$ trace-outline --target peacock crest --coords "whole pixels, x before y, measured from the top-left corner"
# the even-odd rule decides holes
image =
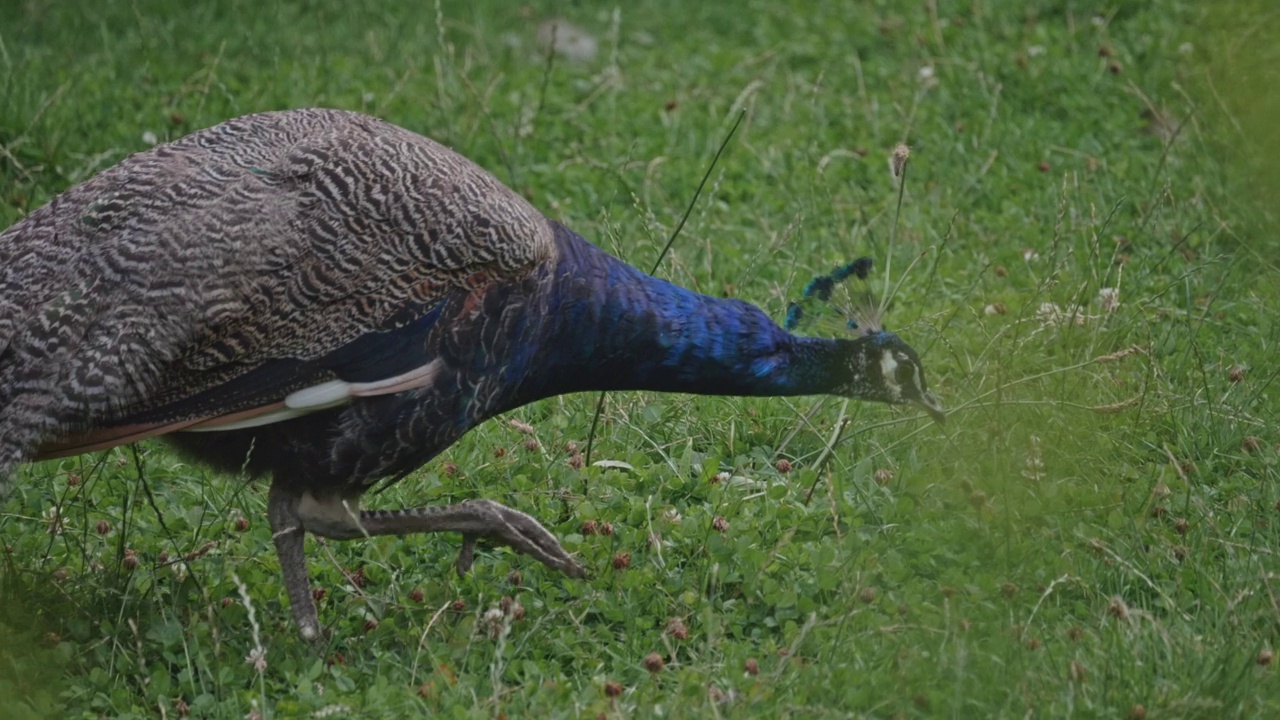
[[[791,332],[807,327],[824,330],[832,329],[862,337],[867,337],[883,331],[884,306],[875,296],[870,287],[870,272],[874,264],[870,257],[861,257],[832,269],[829,273],[817,275],[805,284],[799,300],[789,302],[784,321],[784,327]],[[858,281],[850,284],[850,279]]]

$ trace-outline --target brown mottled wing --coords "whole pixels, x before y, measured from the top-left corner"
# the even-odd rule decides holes
[[[364,115],[332,110],[301,110],[245,116],[135,156],[65,193],[0,236],[0,479],[42,442],[182,401],[230,382],[273,360],[318,358],[368,333],[391,329],[415,320],[446,292],[520,274],[552,255],[551,228],[539,212],[475,164],[426,138]],[[196,415],[225,414],[272,401],[316,378],[280,381],[261,397],[241,398],[236,406],[210,407]]]

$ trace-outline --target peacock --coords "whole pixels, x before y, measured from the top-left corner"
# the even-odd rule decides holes
[[[862,400],[920,406],[940,422],[945,416],[913,349],[872,321],[847,338],[825,339],[793,335],[746,301],[700,295],[639,271],[547,217],[480,167],[430,139],[365,114],[329,109],[296,109],[240,117],[131,156],[62,194],[0,234],[0,497],[20,463],[84,453],[162,435],[182,453],[218,469],[271,477],[267,510],[294,620],[303,638],[317,638],[320,628],[304,557],[304,532],[335,539],[432,532],[460,532],[459,573],[468,571],[478,537],[508,546],[572,577],[585,570],[536,519],[488,499],[401,510],[361,510],[360,497],[375,485],[405,478],[486,419],[542,398],[581,391],[640,390],[743,396],[837,395]]]

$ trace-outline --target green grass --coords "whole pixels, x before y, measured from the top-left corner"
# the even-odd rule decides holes
[[[183,463],[157,442],[28,467],[0,511],[0,717],[180,717],[309,717],[327,707],[334,717],[1139,717],[1277,717],[1280,669],[1260,661],[1280,640],[1280,426],[1276,362],[1280,342],[1275,111],[1280,20],[1266,2],[939,2],[558,4],[333,2],[226,2],[185,9],[157,0],[71,3],[15,0],[0,7],[0,226],[7,226],[73,184],[147,146],[249,111],[313,105],[363,109],[453,145],[568,225],[641,268],[652,265],[738,112],[747,116],[658,274],[713,294],[732,292],[779,316],[809,276],[864,253],[902,282],[887,323],[923,354],[931,383],[954,413],[944,429],[911,412],[813,399],[737,400],[632,393],[610,395],[593,455],[633,467],[572,469],[565,443],[586,443],[594,396],[556,398],[513,413],[536,428],[536,448],[502,418],[471,433],[436,462],[369,503],[381,508],[487,496],[542,517],[589,566],[590,580],[568,580],[505,550],[483,551],[466,579],[452,574],[456,536],[307,545],[331,642],[318,653],[295,638],[265,519],[265,488]],[[535,42],[537,22],[563,13],[600,40],[593,61],[549,60]],[[888,173],[888,153],[901,140],[913,147],[895,238],[898,192]],[[526,614],[488,631],[484,614],[512,595]],[[1042,304],[1084,307],[1082,324],[1042,322]],[[1119,306],[1109,314],[1096,301],[1101,288],[1119,288]],[[613,535],[582,535],[584,520],[612,524]],[[1149,102],[1169,118],[1153,127],[1140,115]],[[267,652],[261,673],[245,660],[259,643]],[[643,659],[656,651],[666,668],[651,676]]]

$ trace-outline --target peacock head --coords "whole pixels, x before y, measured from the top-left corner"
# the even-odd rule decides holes
[[[837,394],[858,399],[894,404],[915,405],[925,410],[939,424],[945,423],[946,416],[940,401],[935,394],[929,391],[921,362],[916,352],[896,335],[888,331],[880,330],[851,341],[845,341],[847,366],[849,373],[846,381],[837,390]]]
[[[882,318],[887,298],[878,303],[869,292],[849,293],[842,283],[851,278],[866,281],[872,266],[871,258],[862,257],[833,269],[830,273],[816,276],[805,287],[801,301],[789,305],[784,323],[787,330],[793,330],[812,319],[806,309],[816,304],[830,310],[832,305],[843,304],[848,308],[838,314],[843,316],[846,330],[856,335],[856,339],[837,340],[838,352],[834,393],[856,399],[896,404],[911,404],[924,408],[937,423],[945,422],[946,415],[938,398],[928,389],[920,359],[916,352],[896,335],[884,329]],[[833,302],[833,294],[843,288],[846,292],[845,303]]]

